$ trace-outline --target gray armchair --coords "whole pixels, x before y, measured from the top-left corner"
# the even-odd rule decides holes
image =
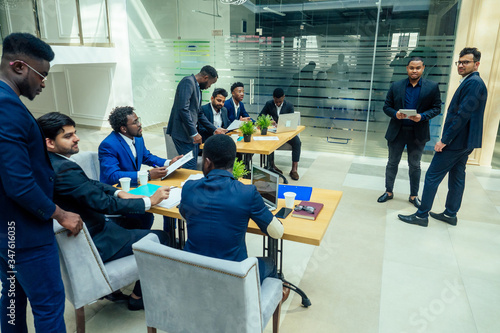
[[[144,301],[148,332],[153,333],[158,329],[171,333],[190,332],[262,332],[273,314],[273,332],[278,332],[282,293],[282,280],[267,277],[260,286],[257,259],[249,258],[241,262],[235,262],[207,257],[175,249],[143,239],[133,245],[134,252],[139,270]]]
[[[73,155],[72,158],[84,171],[88,178],[99,181],[100,171],[100,165],[97,152],[87,151],[82,151],[77,154]]]
[[[66,297],[73,305],[75,309],[77,332],[80,333],[85,332],[85,319],[84,306],[93,302],[106,295],[131,284],[139,279],[139,276],[134,256],[132,255],[105,263],[103,263],[97,250],[85,225],[80,233],[75,237],[67,237],[67,231],[54,220],[54,230],[59,249],[59,253],[62,277],[65,288]],[[159,243],[158,237],[154,234],[150,234],[143,238],[152,242],[155,241]]]

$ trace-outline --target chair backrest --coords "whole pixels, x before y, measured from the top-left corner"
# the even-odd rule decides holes
[[[132,245],[138,266],[146,314],[146,322],[148,327],[152,327],[172,333],[189,332],[262,332],[263,328],[260,300],[260,287],[257,258],[249,258],[241,262],[236,262],[211,258],[182,251],[158,244],[144,239]]]
[[[165,139],[166,147],[167,159],[172,159],[178,155],[175,145],[172,138],[168,133],[167,135],[167,126],[164,126],[163,129]]]
[[[72,155],[72,159],[82,168],[87,176],[91,179],[99,181],[100,171],[100,166],[97,152],[87,151],[82,151],[77,154]]]

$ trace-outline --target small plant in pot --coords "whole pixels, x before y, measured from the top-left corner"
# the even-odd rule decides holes
[[[268,128],[271,124],[272,120],[272,117],[269,115],[260,115],[257,119],[256,123],[260,129],[261,131],[261,135],[266,135],[267,133]]]
[[[243,123],[239,128],[242,133],[244,138],[244,142],[250,142],[251,140],[251,136],[255,131],[254,125],[252,121],[247,121]]]
[[[235,160],[233,167],[233,176],[235,179],[239,179],[249,174],[249,172],[245,167],[244,161],[236,159]]]

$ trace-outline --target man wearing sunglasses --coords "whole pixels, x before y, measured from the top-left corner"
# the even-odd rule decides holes
[[[68,235],[77,235],[83,227],[83,222],[79,215],[64,210],[53,203],[53,197],[55,174],[47,154],[44,137],[33,116],[18,97],[22,95],[32,101],[45,87],[45,83],[54,54],[50,46],[34,36],[24,33],[12,33],[4,39],[0,70],[0,171],[0,274],[2,285],[2,294],[0,302],[0,331],[4,333],[13,332],[27,332],[26,315],[27,300],[29,299],[33,314],[36,332],[66,332],[64,317],[65,294],[60,272],[59,257],[53,231],[53,218],[68,230]]]
[[[481,52],[476,48],[464,48],[460,53],[459,61],[456,62],[458,73],[462,78],[458,87],[449,105],[441,139],[435,146],[435,153],[426,174],[421,204],[417,212],[411,215],[397,215],[404,222],[425,227],[428,225],[428,213],[436,219],[452,225],[457,225],[457,213],[461,205],[465,184],[465,170],[468,157],[475,148],[480,148],[482,143],[483,121],[484,112],[487,99],[487,89],[478,72],[478,68],[480,64]],[[448,191],[444,212],[440,213],[430,212],[438,188],[445,175],[448,174]]]

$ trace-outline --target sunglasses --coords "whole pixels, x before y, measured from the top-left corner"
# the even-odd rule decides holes
[[[315,207],[309,206],[296,205],[294,209],[296,211],[306,211],[308,213],[313,214],[315,210]]]

